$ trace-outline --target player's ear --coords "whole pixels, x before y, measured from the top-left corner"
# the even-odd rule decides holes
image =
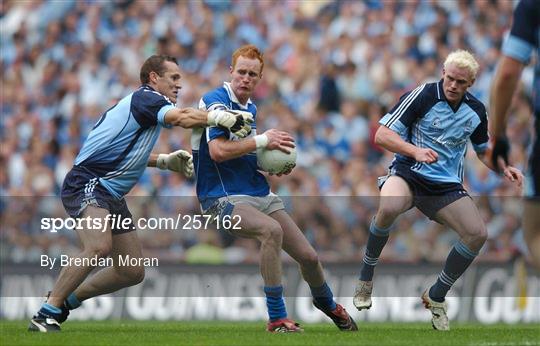
[[[157,82],[157,78],[160,76],[154,71],[151,71],[149,74],[149,78],[150,82],[155,83]]]
[[[233,68],[234,67],[230,66],[230,74],[234,73],[233,72]]]

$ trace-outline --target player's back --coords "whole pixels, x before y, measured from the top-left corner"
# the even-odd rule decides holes
[[[164,122],[164,114],[174,106],[168,98],[145,85],[122,99],[115,105],[103,114],[89,134],[75,160],[75,165],[83,167],[98,177],[101,184],[107,188],[115,197],[119,198],[126,194],[135,184],[146,167],[149,155],[159,135],[161,125],[167,127]]]
[[[197,179],[197,195],[204,209],[210,206],[216,198],[232,195],[266,196],[269,192],[269,186],[264,176],[258,171],[256,151],[240,157],[222,162],[213,161],[210,156],[208,142],[221,137],[231,140],[240,140],[227,130],[219,127],[211,127],[203,129],[194,129],[191,139],[194,162]],[[224,83],[224,85],[205,94],[200,101],[199,108],[208,111],[215,109],[227,109],[249,111],[254,115],[254,122],[252,126],[252,132],[248,137],[256,136],[256,107],[250,100],[246,106],[240,104],[230,88],[229,83]]]

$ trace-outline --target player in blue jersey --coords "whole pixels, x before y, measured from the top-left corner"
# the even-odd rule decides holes
[[[438,330],[449,330],[445,297],[452,284],[459,278],[474,259],[486,240],[487,232],[481,216],[473,201],[462,186],[463,166],[468,139],[482,162],[493,169],[491,163],[484,154],[488,146],[487,117],[485,106],[466,90],[474,83],[479,66],[473,56],[465,51],[459,50],[449,54],[444,63],[442,78],[439,82],[424,84],[402,96],[392,110],[381,119],[375,140],[377,144],[396,154],[389,170],[389,175],[380,179],[381,196],[378,210],[370,225],[370,232],[363,260],[363,265],[353,301],[358,310],[371,308],[372,281],[375,267],[396,217],[414,206],[430,218],[455,230],[460,237],[448,256],[444,267],[435,284],[422,294],[423,304],[432,311],[432,326]],[[504,169],[504,176],[520,185],[523,178],[519,170],[509,166]]]
[[[502,49],[503,56],[501,60],[493,83],[490,101],[490,109],[492,121],[491,131],[494,138],[494,144],[492,154],[493,164],[504,168],[508,163],[508,157],[509,147],[505,132],[508,112],[523,69],[528,64],[533,53],[536,49],[536,62],[533,88],[534,100],[533,111],[535,123],[535,139],[532,144],[525,183],[525,193],[526,197],[522,222],[523,222],[524,237],[530,251],[530,255],[536,268],[540,271],[540,2],[533,0],[521,0],[514,11],[513,23],[510,34],[504,43]]]
[[[162,127],[169,128],[176,126],[187,128],[206,126],[218,126],[232,132],[241,137],[250,132],[251,114],[244,112],[231,112],[220,110],[208,112],[190,108],[182,109],[175,107],[181,79],[180,68],[173,57],[154,55],[145,61],[140,70],[141,87],[121,100],[103,114],[90,133],[75,160],[74,166],[65,178],[61,193],[62,202],[70,217],[88,219],[82,224],[85,229],[77,230],[83,249],[76,257],[80,263],[63,267],[58,279],[47,300],[30,322],[29,330],[43,332],[60,331],[59,324],[66,319],[70,309],[78,307],[83,300],[139,283],[144,277],[144,266],[120,266],[118,256],[128,256],[141,259],[141,247],[134,228],[131,214],[127,207],[124,197],[138,181],[146,166],[150,166],[180,172],[189,177],[193,172],[192,155],[182,150],[169,154],[150,154]],[[102,269],[86,280],[87,275],[94,269],[89,260],[106,257],[110,255],[115,265]]]
[[[209,127],[205,129],[194,129],[192,137],[192,148],[197,178],[197,193],[203,213],[212,215],[221,219],[231,217],[237,227],[227,228],[233,235],[257,239],[261,244],[261,254],[260,265],[270,322],[266,325],[269,332],[297,332],[302,330],[298,324],[288,318],[283,298],[282,269],[280,254],[282,248],[299,263],[302,274],[311,289],[314,305],[332,319],[340,330],[357,330],[357,326],[342,306],[334,302],[332,293],[325,280],[321,265],[315,251],[293,220],[285,211],[282,200],[271,192],[266,179],[258,170],[256,152],[258,148],[277,149],[288,153],[288,148],[294,147],[293,139],[288,133],[272,129],[258,135],[255,121],[252,133],[247,139],[239,140],[235,135],[224,129],[216,127]],[[257,109],[250,98],[257,84],[262,77],[264,62],[262,53],[252,44],[237,49],[232,56],[231,81],[204,95],[200,102],[200,108],[209,111],[218,109],[249,111],[256,119]]]

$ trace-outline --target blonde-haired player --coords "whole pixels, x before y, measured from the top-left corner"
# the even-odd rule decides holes
[[[479,64],[468,51],[458,50],[449,54],[444,63],[440,82],[424,84],[403,95],[393,109],[382,118],[375,139],[377,144],[395,153],[388,175],[380,179],[381,198],[378,210],[370,225],[370,231],[359,281],[357,285],[353,302],[358,310],[371,308],[372,281],[374,270],[381,252],[388,239],[390,231],[397,217],[414,206],[430,218],[455,230],[460,238],[451,250],[435,284],[425,291],[422,296],[423,303],[432,313],[432,326],[438,330],[449,330],[445,296],[455,281],[461,276],[477,255],[487,237],[486,227],[476,206],[462,185],[464,157],[469,138],[480,160],[493,169],[490,162],[483,156],[488,146],[487,117],[484,105],[466,90],[475,82]],[[509,166],[504,171],[504,177],[521,185],[523,177],[519,170]]]

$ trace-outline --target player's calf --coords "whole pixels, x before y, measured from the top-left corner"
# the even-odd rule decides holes
[[[115,267],[116,272],[118,276],[117,277],[123,287],[127,287],[139,284],[144,280],[145,276],[145,266],[126,266],[124,267]]]

